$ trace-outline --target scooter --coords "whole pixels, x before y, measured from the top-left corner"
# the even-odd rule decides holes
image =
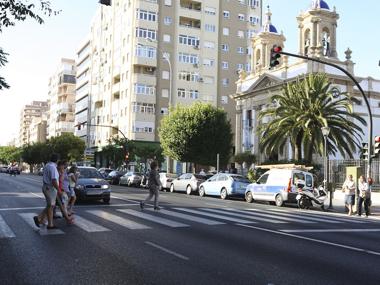
[[[325,210],[324,203],[328,196],[326,191],[323,186],[320,186],[312,191],[308,189],[304,189],[304,184],[300,183],[299,185],[298,183],[298,193],[296,197],[297,203],[299,208],[302,209],[308,209],[311,207],[321,207],[322,210]]]

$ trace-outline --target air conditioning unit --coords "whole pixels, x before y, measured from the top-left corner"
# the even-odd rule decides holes
[[[198,77],[198,82],[203,83],[204,81],[202,77],[200,77],[199,79]]]
[[[195,48],[193,49],[199,50],[199,45],[196,45],[192,47]]]
[[[194,63],[193,66],[194,68],[198,68],[199,67],[198,63]]]

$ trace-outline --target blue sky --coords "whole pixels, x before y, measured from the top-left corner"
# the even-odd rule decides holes
[[[0,145],[8,142],[14,135],[18,134],[19,114],[22,106],[34,100],[46,100],[48,79],[54,71],[61,57],[74,58],[76,49],[89,30],[91,20],[98,5],[98,0],[52,0],[53,7],[63,11],[58,15],[47,19],[43,26],[31,21],[19,23],[14,27],[7,28],[0,36],[0,46],[10,53],[8,66],[0,69],[0,74],[6,77],[12,89],[0,92],[0,120],[1,124]],[[326,0],[332,10],[335,5],[340,16],[337,32],[338,37],[337,42],[338,56],[344,60],[344,52],[349,46],[352,51],[352,59],[356,64],[355,69],[356,75],[380,78],[380,68],[378,64],[380,57],[379,17],[380,1],[374,0],[359,1],[355,0]],[[273,13],[272,20],[278,31],[283,31],[286,37],[285,50],[296,53],[298,49],[298,31],[296,18],[302,10],[307,10],[312,0],[264,0],[265,7],[269,4]]]

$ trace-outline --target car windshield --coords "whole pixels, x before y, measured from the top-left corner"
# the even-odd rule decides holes
[[[134,172],[133,175],[140,175],[142,174],[138,172]]]
[[[101,174],[95,169],[87,168],[81,168],[83,169],[79,169],[80,174],[79,178],[103,178]]]
[[[177,175],[176,174],[168,173],[167,172],[166,177],[171,178],[177,178]]]
[[[247,183],[251,183],[248,179],[242,176],[238,176],[235,175],[231,176],[232,177],[234,181],[238,182]]]

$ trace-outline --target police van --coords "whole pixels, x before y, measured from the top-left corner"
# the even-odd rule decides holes
[[[245,200],[250,203],[254,201],[268,201],[280,207],[285,203],[296,203],[297,189],[297,181],[302,179],[305,183],[304,189],[308,189],[313,190],[315,182],[314,175],[308,171],[313,168],[300,165],[287,164],[283,165],[271,165],[257,166],[256,168],[270,169],[262,175],[256,182],[248,185],[245,194]]]

